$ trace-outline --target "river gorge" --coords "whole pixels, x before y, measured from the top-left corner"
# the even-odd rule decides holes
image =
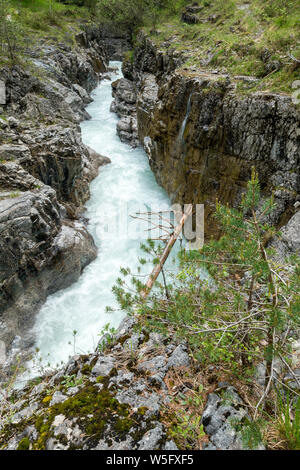
[[[130,240],[130,226],[127,233],[118,233],[117,228],[123,211],[130,222],[130,214],[140,211],[145,212],[153,207],[163,208],[168,207],[169,200],[165,192],[157,183],[149,166],[147,155],[142,148],[132,149],[127,143],[122,143],[116,133],[117,116],[110,111],[112,97],[111,80],[103,80],[92,94],[93,101],[86,109],[92,118],[81,125],[83,143],[109,158],[112,162],[102,168],[98,177],[91,184],[91,197],[86,204],[87,210],[85,214],[88,220],[88,229],[95,241],[98,251],[97,259],[86,268],[79,281],[66,290],[50,297],[39,313],[35,324],[36,344],[43,356],[55,364],[67,359],[73,351],[73,346],[68,346],[69,341],[73,342],[73,331],[77,330],[76,341],[76,350],[86,353],[96,347],[102,328],[108,323],[113,327],[118,327],[123,313],[105,314],[106,305],[115,307],[115,301],[111,289],[117,278],[121,267],[129,267],[136,273],[140,254],[138,236]],[[121,63],[112,62],[109,66],[121,68]],[[120,78],[120,73],[112,75],[113,80]],[[132,221],[133,230],[136,223]],[[105,237],[105,226],[108,232]]]
[[[29,51],[34,73],[17,64],[12,71],[7,67],[0,68],[0,80],[7,94],[0,113],[0,380],[9,383],[8,392],[4,391],[0,416],[0,448],[15,450],[25,443],[32,450],[177,450],[180,446],[166,424],[166,410],[171,407],[173,394],[188,394],[191,388],[198,387],[205,374],[192,354],[188,342],[176,336],[176,327],[167,335],[148,330],[138,319],[120,310],[112,290],[122,267],[137,273],[141,255],[140,244],[147,236],[146,228],[130,216],[138,212],[167,210],[171,203],[205,205],[205,242],[219,237],[219,226],[213,218],[217,200],[236,209],[246,190],[253,166],[258,171],[264,200],[273,193],[276,206],[269,222],[279,227],[283,236],[271,240],[280,261],[298,252],[300,247],[299,109],[286,94],[267,92],[239,93],[239,86],[252,81],[242,76],[233,77],[221,71],[184,68],[184,54],[167,45],[157,46],[150,34],[140,30],[133,45],[127,34],[106,30],[93,23],[76,32],[74,46],[46,41]],[[250,419],[247,397],[224,377],[222,366],[205,364],[206,393],[202,403],[201,430],[204,434],[203,449],[243,449],[240,429],[231,426],[232,418],[243,424]],[[262,388],[263,361],[252,376],[256,394]],[[295,333],[292,347],[294,360],[299,358],[299,344]],[[104,329],[108,323],[114,330],[112,338]],[[254,448],[265,449],[260,440]],[[31,359],[36,349],[39,358]],[[116,311],[107,313],[108,305]]]

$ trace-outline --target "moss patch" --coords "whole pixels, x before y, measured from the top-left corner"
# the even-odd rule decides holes
[[[29,438],[28,437],[24,437],[19,443],[17,449],[18,450],[29,450],[30,444]]]
[[[111,392],[106,389],[100,391],[92,385],[88,385],[74,396],[69,398],[64,403],[54,405],[47,410],[47,415],[38,417],[35,423],[36,428],[40,435],[38,440],[34,444],[34,449],[44,449],[46,442],[51,436],[51,426],[54,420],[57,415],[65,415],[68,419],[77,418],[78,423],[86,435],[97,442],[101,439],[106,428],[109,424],[115,439],[122,439],[127,434],[134,424],[133,420],[129,417],[130,411],[130,407],[126,404],[121,404],[116,400]]]

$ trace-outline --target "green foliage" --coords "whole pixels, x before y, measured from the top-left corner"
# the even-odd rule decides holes
[[[203,410],[205,400],[203,396],[203,386],[201,384],[197,391],[193,391],[192,395],[186,395],[181,393],[173,400],[172,405],[175,410],[171,417],[172,419],[172,423],[168,430],[170,437],[174,439],[180,449],[188,449],[192,450],[198,448],[202,438],[206,436],[201,421],[201,410]]]
[[[114,328],[108,323],[103,328],[100,334],[99,335],[101,338],[100,343],[99,341],[98,347],[99,351],[103,351],[113,343],[116,335],[116,329]],[[109,307],[108,309],[107,307],[107,311],[110,311]]]
[[[293,1],[281,0],[268,0],[266,1],[265,1],[262,7],[262,15],[265,19],[272,18],[276,18],[274,17],[280,18],[284,17],[292,10],[294,6],[294,2]]]
[[[262,444],[263,440],[263,435],[261,429],[264,427],[265,423],[260,420],[255,421],[251,421],[247,419],[242,423],[237,423],[235,426],[236,430],[240,432],[243,445],[245,449],[257,450],[258,446]]]
[[[12,13],[12,8],[11,4],[9,0],[0,0],[0,19],[1,17],[0,26],[0,49],[2,50],[2,54],[8,56],[12,63],[16,62],[21,51],[21,40],[23,31],[20,23],[16,21]]]
[[[18,450],[29,450],[30,444],[29,438],[28,437],[24,437],[19,443],[17,449]]]
[[[20,51],[23,45],[27,47],[39,40],[42,34],[45,38],[45,33],[53,33],[51,39],[71,43],[73,43],[74,35],[79,27],[78,20],[90,20],[93,15],[93,9],[96,5],[96,0],[91,0],[91,5],[78,6],[75,4],[67,4],[54,0],[0,0],[0,4],[7,4],[11,21],[9,26],[13,26],[14,34],[16,31],[16,36],[14,40],[17,44],[16,50]],[[4,55],[9,51],[1,49]],[[2,12],[0,12],[1,19],[2,21]]]
[[[170,431],[170,435],[177,440],[179,439],[184,441],[185,445],[184,446],[185,449],[192,449],[201,437],[205,437],[205,433],[203,429],[203,425],[201,423],[201,416],[197,415],[182,414],[178,414],[177,418],[177,422],[174,426]]]
[[[278,233],[267,221],[274,208],[273,198],[262,201],[257,174],[254,170],[239,209],[234,209],[217,203],[215,215],[222,229],[223,236],[219,239],[206,244],[202,250],[189,252],[180,251],[180,270],[173,278],[173,285],[167,285],[160,280],[146,302],[141,299],[140,293],[145,287],[138,277],[131,276],[130,270],[122,270],[122,276],[114,288],[114,292],[121,308],[131,313],[138,312],[143,323],[149,328],[163,333],[172,334],[189,342],[195,358],[204,365],[215,363],[228,364],[232,372],[246,378],[253,373],[253,366],[264,357],[267,363],[267,381],[274,378],[272,368],[275,357],[288,355],[289,346],[283,333],[288,329],[300,328],[300,275],[299,258],[295,256],[286,263],[280,263],[275,260],[273,250],[267,247],[267,241]],[[142,250],[152,258],[152,263],[156,263],[162,247],[155,247],[153,240],[142,246]],[[148,261],[141,258],[141,265]]]
[[[278,400],[280,416],[280,429],[284,437],[287,441],[290,449],[295,450],[300,450],[300,397],[297,398],[294,403],[290,398],[290,392],[282,393],[278,393]]]
[[[151,28],[155,29],[159,21],[165,14],[171,10],[173,11],[177,11],[176,5],[170,0],[139,0],[138,2],[135,0],[99,0],[97,7],[97,13],[101,21],[111,23],[115,26],[119,26],[128,31],[133,35],[134,31],[139,27],[150,24]]]
[[[172,46],[183,53],[184,61],[182,68],[183,73],[189,73],[190,68],[196,69],[205,67],[209,69],[218,67],[221,72],[227,71],[233,75],[247,75],[259,78],[257,82],[251,82],[237,81],[239,91],[246,92],[267,89],[292,93],[291,86],[292,82],[300,78],[300,69],[297,64],[291,65],[290,51],[298,60],[300,56],[299,37],[299,4],[297,0],[289,1],[281,0],[271,1],[251,0],[245,4],[239,0],[233,0],[225,2],[221,0],[215,0],[211,2],[203,2],[204,7],[199,14],[202,21],[198,24],[189,25],[181,21],[179,12],[166,18],[161,17],[158,27],[159,34],[153,34],[151,39],[155,42],[160,49],[165,49],[171,40]],[[216,22],[210,22],[209,18],[216,14]],[[149,28],[147,32],[151,34]]]

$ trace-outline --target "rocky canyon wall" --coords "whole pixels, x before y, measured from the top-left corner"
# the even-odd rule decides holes
[[[95,259],[97,251],[93,240],[87,231],[85,221],[82,216],[82,207],[89,197],[89,183],[98,173],[99,166],[109,162],[107,158],[97,154],[82,143],[79,122],[90,117],[84,109],[91,100],[90,93],[107,71],[109,57],[103,44],[100,29],[92,28],[80,31],[76,36],[77,46],[71,47],[64,44],[52,45],[45,41],[39,47],[27,51],[32,69],[18,65],[0,69],[0,79],[5,86],[6,102],[0,111],[0,317],[0,341],[5,344],[6,352],[11,348],[18,351],[28,347],[32,338],[26,337],[26,333],[33,323],[34,315],[49,294],[66,287],[77,280],[85,266]]]
[[[258,170],[263,194],[275,193],[276,209],[271,222],[282,227],[294,214],[300,199],[300,131],[299,127],[300,113],[289,96],[270,93],[241,93],[237,91],[238,82],[249,79],[245,77],[233,77],[203,70],[195,72],[182,68],[180,55],[172,50],[163,54],[146,35],[141,33],[138,39],[133,60],[125,62],[123,67],[125,78],[115,85],[116,102],[115,106],[121,118],[118,128],[120,136],[129,141],[140,141],[148,153],[150,164],[158,180],[167,191],[173,202],[205,204],[206,222],[205,232],[207,237],[218,232],[212,216],[216,200],[235,206],[239,203],[254,165]],[[124,94],[124,88],[131,92]],[[132,103],[135,96],[136,107]]]

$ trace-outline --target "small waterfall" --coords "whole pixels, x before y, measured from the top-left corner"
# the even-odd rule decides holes
[[[191,100],[193,93],[191,93],[188,100],[186,112],[178,137],[179,141],[185,143],[184,136],[185,131],[188,119],[189,119],[189,117],[191,109]]]
[[[177,140],[176,151],[178,152],[178,156],[181,157],[182,162],[184,163],[186,155],[186,144],[184,136],[191,109],[191,100],[193,95],[192,91],[189,96],[187,106],[186,113],[179,132]]]

